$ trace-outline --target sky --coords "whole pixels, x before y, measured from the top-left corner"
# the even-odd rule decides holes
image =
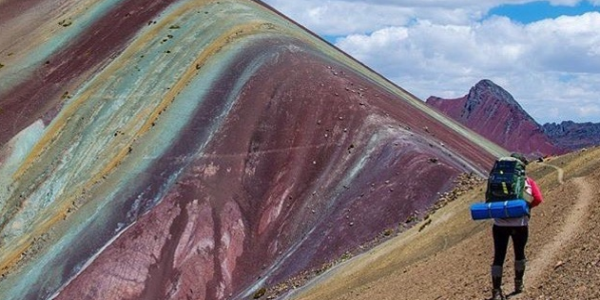
[[[406,90],[423,100],[431,96],[446,98],[457,98],[468,94],[470,88],[483,79],[489,79],[507,90],[539,124],[567,121],[600,123],[600,0],[573,0],[535,1],[519,0],[334,0],[262,0],[274,8],[322,37]]]

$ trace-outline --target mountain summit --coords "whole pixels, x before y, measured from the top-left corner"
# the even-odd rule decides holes
[[[542,156],[551,154],[564,153],[563,149],[554,145],[550,138],[545,134],[544,128],[531,117],[506,90],[489,80],[482,80],[471,88],[468,94],[460,98],[452,99],[445,99],[433,96],[428,98],[426,103],[478,133],[510,151],[517,151],[529,154]]]

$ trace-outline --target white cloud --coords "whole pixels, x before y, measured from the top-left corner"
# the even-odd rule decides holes
[[[386,26],[400,26],[409,22],[412,15],[414,15],[412,8],[395,5],[378,4],[374,2],[325,1],[277,1],[270,1],[274,7],[292,19],[297,21],[306,27],[320,35],[345,35],[353,33],[363,33],[372,32]]]
[[[552,0],[548,1],[553,5],[556,6],[560,5],[569,6],[574,6],[578,4],[582,0]]]
[[[495,18],[468,26],[444,25],[422,22],[406,27],[385,28],[368,35],[353,35],[338,40],[337,46],[371,66],[409,91],[423,99],[431,95],[446,97],[458,97],[467,93],[469,88],[479,80],[485,78],[491,79],[509,91],[540,122],[551,121],[550,115],[544,114],[545,109],[556,107],[563,108],[561,112],[571,112],[572,118],[589,119],[596,117],[600,122],[600,116],[573,109],[585,101],[597,101],[600,94],[600,56],[597,51],[600,46],[600,34],[593,29],[600,28],[600,13],[590,13],[577,17],[565,17],[525,25],[514,23],[506,18]]]
[[[590,104],[588,105],[582,106],[578,108],[579,111],[581,115],[586,116],[593,116],[598,117],[596,116],[600,115],[600,105],[594,104]]]
[[[300,1],[278,0],[267,0],[266,2],[289,17],[297,21],[318,34],[323,35],[336,35],[343,36],[351,34],[361,34],[370,33],[378,29],[391,26],[405,26],[417,20],[428,20],[434,23],[443,24],[464,25],[481,19],[492,8],[502,4],[518,4],[531,2],[535,0],[367,0],[308,0]],[[582,1],[580,0],[554,0],[552,4],[572,5]]]
[[[584,73],[596,73],[600,72],[600,30],[600,13],[588,13],[581,16],[575,17],[561,17],[554,20],[545,20],[530,25],[527,29],[528,34],[533,37],[533,45],[535,52],[535,56],[536,62],[540,68],[549,70],[558,71]]]
[[[280,10],[291,9],[299,16],[289,15],[320,35],[340,35],[335,44],[348,53],[423,100],[432,95],[449,98],[464,96],[471,87],[481,79],[490,79],[509,91],[539,123],[567,120],[600,122],[600,113],[596,110],[600,104],[600,13],[595,12],[578,16],[549,19],[525,25],[512,21],[505,17],[482,18],[490,8],[502,3],[524,3],[532,1],[468,0],[446,1],[420,0],[387,0],[363,1],[291,1],[273,0],[273,5]],[[552,4],[573,5],[580,1],[572,0],[556,0]]]

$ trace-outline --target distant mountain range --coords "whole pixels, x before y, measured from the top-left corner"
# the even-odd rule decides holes
[[[585,123],[576,123],[572,121],[564,121],[559,124],[553,123],[547,123],[543,125],[545,134],[550,137],[554,144],[565,149],[574,150],[580,149],[594,145],[600,145],[600,123],[593,123],[589,122]]]
[[[577,123],[570,121],[565,121],[559,124],[551,123],[540,125],[522,108],[512,95],[501,87],[489,80],[484,79],[471,88],[468,94],[460,98],[448,99],[432,96],[427,99],[426,103],[481,135],[510,151],[519,151],[530,155],[541,156],[564,153],[586,147],[600,144],[600,123]]]

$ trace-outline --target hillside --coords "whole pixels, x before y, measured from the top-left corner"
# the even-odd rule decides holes
[[[408,299],[412,300],[447,299],[488,299],[491,294],[489,268],[493,255],[489,221],[471,221],[467,206],[482,199],[484,186],[482,185],[439,210],[427,220],[367,253],[349,260],[319,277],[304,287],[297,290],[285,299],[348,299]],[[526,292],[508,299],[600,299],[600,224],[600,174],[597,170],[600,166],[600,147],[548,159],[545,163],[534,163],[528,167],[528,172],[540,185],[544,195],[544,204],[533,210],[527,252],[529,262],[525,279]],[[511,252],[509,248],[509,259],[506,264],[503,287],[506,293],[512,292],[512,271]]]
[[[454,99],[444,99],[432,96],[427,99],[426,103],[497,144],[510,151],[516,151],[536,156],[543,156],[564,153],[565,149],[556,145],[545,133],[544,128],[533,119],[506,90],[489,80],[482,80],[471,88],[468,94],[460,98]]]
[[[494,159],[506,151],[429,107],[414,96],[259,1],[245,0],[41,0],[23,1],[0,1],[0,216],[0,300],[84,299],[197,300],[246,299],[265,286],[271,286],[374,242],[378,234],[401,222],[414,223],[464,174],[483,175]]]

